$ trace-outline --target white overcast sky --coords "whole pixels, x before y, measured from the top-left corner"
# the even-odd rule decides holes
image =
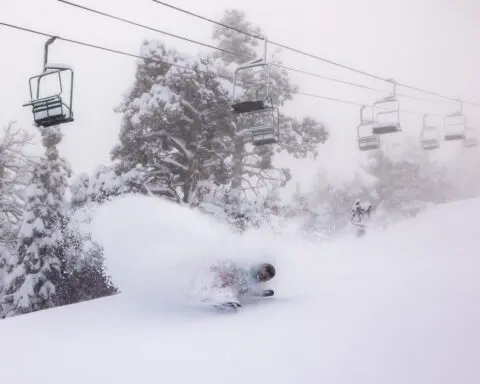
[[[169,0],[172,4],[217,20],[226,8],[236,8],[246,11],[249,20],[261,26],[270,39],[338,62],[405,83],[461,98],[480,102],[480,0],[262,0]],[[108,163],[110,150],[117,140],[120,118],[112,109],[121,101],[121,95],[133,81],[136,59],[58,41],[51,48],[50,61],[70,64],[75,70],[75,122],[63,125],[64,138],[60,153],[69,160],[75,172],[91,172],[99,163]],[[208,49],[77,9],[54,0],[0,0],[0,21],[137,54],[143,38],[158,38],[182,51],[194,53]],[[23,127],[33,129],[30,109],[21,106],[28,100],[28,77],[41,71],[44,37],[0,26],[0,125],[15,119]],[[324,122],[333,134],[332,139],[321,160],[335,165],[335,169],[348,169],[359,160],[355,142],[359,111],[357,107],[298,95],[287,111],[297,116],[310,115]],[[207,43],[211,42],[212,25],[159,5],[150,0],[70,0],[73,2]],[[384,94],[337,84],[294,73],[290,74],[303,92],[367,103],[388,94],[389,88],[387,84],[284,50],[280,55],[285,65],[385,90]],[[411,111],[441,113],[453,112],[456,105],[401,99],[402,107]],[[405,115],[406,134],[419,135],[421,116]],[[465,113],[473,124],[480,124],[480,108],[465,106]],[[313,168],[297,165],[297,180],[304,181],[312,177]],[[399,88],[399,93],[434,99],[434,97]]]

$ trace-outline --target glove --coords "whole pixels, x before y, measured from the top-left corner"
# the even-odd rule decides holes
[[[266,289],[268,290],[263,290],[260,292],[255,293],[255,296],[265,297],[269,297],[274,295],[274,290],[270,289]]]

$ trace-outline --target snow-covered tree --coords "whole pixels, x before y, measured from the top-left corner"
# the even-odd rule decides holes
[[[146,194],[147,192],[143,185],[143,174],[136,169],[131,170],[123,174],[117,174],[113,165],[99,165],[90,177],[87,173],[81,173],[77,175],[70,186],[71,194],[70,205],[73,210],[92,203],[99,204],[103,203],[117,196],[125,194],[139,193]]]
[[[305,158],[309,157],[316,158],[318,154],[320,143],[324,143],[328,140],[329,134],[323,124],[310,117],[305,117],[301,120],[286,116],[283,116],[280,123],[281,141],[281,148],[286,151],[292,156],[296,158]]]
[[[65,275],[65,282],[64,286],[65,296],[73,303],[98,298],[117,293],[117,290],[105,268],[105,260],[103,247],[92,238],[89,225],[92,221],[95,210],[98,206],[119,195],[135,193],[144,193],[141,174],[135,169],[121,175],[116,174],[112,166],[101,165],[96,168],[91,176],[85,173],[78,174],[70,186],[71,195],[68,211],[68,223],[64,229],[65,247],[64,251]]]
[[[75,177],[70,185],[71,196],[70,201],[71,209],[74,210],[81,207],[85,205],[89,199],[88,193],[89,193],[90,182],[90,178],[87,173],[80,173]]]
[[[0,245],[0,300],[1,299],[3,295],[4,289],[4,283],[6,271],[6,267],[8,262],[10,258],[11,250],[8,248],[4,246]],[[1,300],[0,301],[0,318],[2,317],[3,309],[2,311]]]
[[[83,186],[87,186],[85,193],[88,195],[84,198],[92,202],[101,203],[121,194],[123,184],[120,176],[116,174],[113,168],[105,165],[100,165],[95,170],[91,178],[84,174],[80,175],[79,183],[83,183]],[[83,191],[80,189],[78,184],[74,184],[72,192],[75,190],[79,189],[78,194],[74,195],[76,199],[83,198]]]
[[[32,136],[23,131],[15,126],[15,123],[11,123],[2,129],[0,136],[0,318],[2,314],[1,303],[1,299],[4,289],[4,277],[7,272],[7,264],[11,257],[16,251],[15,247],[17,235],[24,210],[25,202],[23,192],[28,182],[28,175],[31,168],[31,157],[26,154],[26,146],[31,142]]]
[[[411,139],[406,138],[403,144],[404,151],[399,155],[387,154],[383,151],[377,151],[371,154],[371,162],[366,170],[378,180],[375,185],[376,205],[386,212],[385,215],[406,216],[414,216],[429,204],[442,202],[450,193],[451,187],[447,179],[447,173],[444,167],[430,160],[428,154]]]
[[[15,247],[16,237],[23,213],[25,202],[23,192],[28,180],[32,160],[25,152],[27,145],[31,142],[32,136],[18,128],[16,128],[14,123],[10,123],[5,127],[0,135],[0,245],[12,248]]]
[[[65,196],[68,178],[71,172],[69,167],[65,160],[59,157],[57,146],[61,140],[62,135],[58,127],[41,128],[42,142],[46,149],[45,156],[40,159],[33,169],[29,185],[25,190],[26,200],[25,212],[18,237],[18,252],[12,256],[6,268],[7,273],[5,277],[2,304],[5,316],[9,316],[34,311],[59,305],[66,299],[62,297],[63,273],[62,252],[64,248],[64,241],[62,233],[65,219],[64,212]]]
[[[253,36],[261,36],[262,32],[260,28],[252,25],[246,18],[245,12],[235,9],[226,10],[220,22],[224,24],[245,32],[249,32],[249,34],[240,33],[231,29],[220,26],[215,26],[212,37],[217,42],[217,46],[223,50],[216,53],[227,65],[232,64],[238,64],[239,61],[246,61],[248,57],[256,57],[258,54],[258,48],[261,47],[262,41]],[[226,51],[239,53],[237,55],[228,53]]]
[[[105,166],[101,166],[94,173],[91,181],[87,174],[81,173],[75,178],[70,187],[71,193],[70,205],[68,213],[69,221],[64,230],[65,246],[64,252],[65,258],[65,283],[64,288],[69,301],[73,303],[102,297],[116,293],[117,291],[105,269],[105,261],[103,247],[92,239],[89,227],[93,217],[95,206],[118,194],[120,187],[120,179]]]
[[[222,190],[218,190],[214,197],[210,198],[197,207],[204,213],[211,215],[230,224],[234,230],[241,232],[251,229],[257,229],[263,226],[268,226],[272,229],[278,226],[278,224],[284,218],[283,205],[278,195],[279,189],[272,189],[266,196],[261,196],[257,199],[242,199],[234,200],[235,195],[231,193],[227,187]]]
[[[298,119],[286,116],[281,117],[281,139],[279,144],[255,147],[250,144],[231,108],[232,74],[235,66],[247,59],[223,52],[217,52],[211,56],[200,55],[191,57],[167,48],[160,41],[145,41],[141,47],[141,55],[146,58],[138,63],[134,82],[117,111],[123,114],[122,126],[118,143],[112,150],[116,173],[120,175],[135,169],[137,184],[141,192],[161,196],[192,205],[202,204],[216,196],[228,202],[235,212],[241,215],[245,197],[259,199],[285,185],[291,177],[289,168],[278,168],[274,163],[274,155],[281,151],[286,151],[295,157],[317,156],[319,145],[327,140],[328,133],[325,127],[312,118]],[[219,47],[251,56],[257,55],[258,39],[234,36],[229,29],[217,28],[213,37]],[[291,83],[287,71],[278,64],[272,67],[273,98],[276,105],[281,106],[291,99],[297,87]],[[245,19],[245,15],[238,11],[227,11],[223,22],[230,25],[259,34],[261,30],[251,26]]]
[[[228,148],[231,144],[232,126],[232,117],[228,107],[229,97],[216,72],[213,60],[204,56],[192,57],[178,53],[174,50],[167,50],[162,43],[155,40],[143,42],[140,52],[146,59],[138,63],[135,83],[118,110],[124,114],[119,144],[112,150],[112,157],[116,164],[118,172],[123,173],[136,169],[138,173],[143,175],[145,189],[153,194],[170,198],[176,201],[191,204],[202,199],[202,194],[207,192],[199,185],[206,186],[205,179],[218,183],[225,180],[229,170],[225,157]]]

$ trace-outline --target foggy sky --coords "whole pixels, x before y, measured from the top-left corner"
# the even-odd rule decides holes
[[[170,0],[172,4],[218,20],[225,8],[237,8],[245,11],[250,21],[260,26],[267,34],[268,38],[383,77],[392,77],[401,82],[480,103],[480,56],[478,43],[480,39],[480,2],[473,0],[298,0],[294,1],[250,0]],[[120,125],[120,116],[112,111],[121,100],[121,96],[133,82],[136,59],[58,41],[52,45],[50,61],[70,64],[75,70],[74,122],[62,126],[65,136],[60,148],[61,154],[69,160],[75,172],[91,172],[99,163],[109,163],[109,151],[116,142]],[[0,21],[137,54],[141,41],[146,38],[158,38],[182,51],[193,53],[208,49],[74,8],[53,0],[0,0]],[[0,86],[0,124],[4,125],[13,120],[33,132],[31,110],[22,106],[28,99],[28,78],[42,70],[43,45],[46,38],[0,26],[1,57]],[[71,0],[77,3],[211,44],[212,25],[146,0]],[[301,91],[363,103],[371,103],[389,92],[388,84],[283,50],[279,55],[285,65],[385,90],[385,94],[350,87],[294,73],[290,76],[301,87]],[[357,159],[355,138],[360,108],[298,95],[285,111],[296,116],[310,115],[325,123],[332,133],[333,142],[349,143],[341,157],[337,154],[336,162],[344,160],[346,169]],[[401,99],[402,106],[410,111],[442,113],[454,112],[456,104],[425,102]],[[408,127],[406,134],[419,135],[421,116],[405,117]],[[480,107],[465,106],[465,114],[475,124],[480,124]],[[434,97],[399,88],[400,93],[441,101]],[[313,170],[303,168],[298,180],[308,180]]]

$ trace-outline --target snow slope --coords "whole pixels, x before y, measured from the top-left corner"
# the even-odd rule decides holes
[[[429,384],[463,384],[480,382],[480,297],[479,266],[480,230],[475,215],[480,209],[480,199],[440,206],[414,220],[400,224],[382,233],[373,233],[362,239],[349,239],[329,244],[315,244],[283,235],[275,236],[264,233],[235,236],[221,225],[196,213],[152,198],[130,197],[115,200],[99,210],[92,225],[95,237],[105,243],[109,268],[123,293],[117,296],[7,319],[0,323],[0,369],[4,383],[143,383],[236,383]],[[246,307],[237,314],[218,314],[195,304],[188,295],[192,276],[199,276],[207,263],[226,256],[251,260],[269,259],[277,264],[278,274],[273,285],[277,293],[275,297]]]

